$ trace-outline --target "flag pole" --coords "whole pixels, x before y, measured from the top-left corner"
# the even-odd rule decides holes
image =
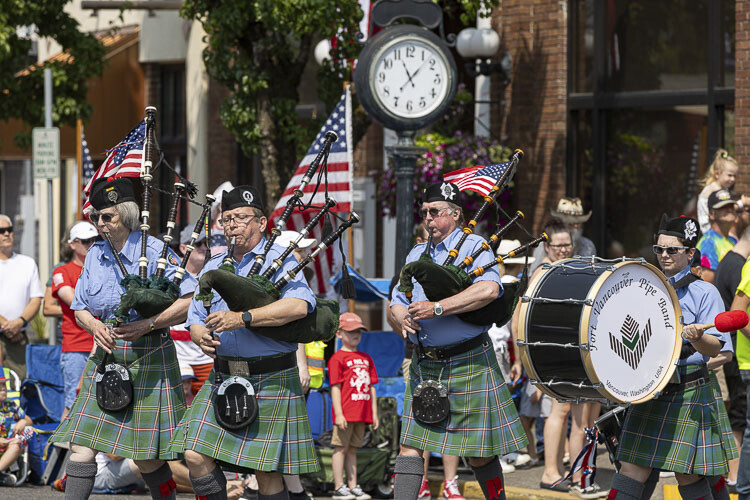
[[[354,260],[354,256],[353,233],[353,228],[354,227],[350,226],[347,231],[348,231],[348,262],[353,264]],[[348,308],[349,312],[354,312],[355,304],[355,299],[348,299]]]
[[[80,118],[76,122],[76,160],[78,176],[77,177],[77,186],[75,190],[77,197],[77,203],[76,220],[82,220],[82,182],[83,178],[82,165],[82,122]]]

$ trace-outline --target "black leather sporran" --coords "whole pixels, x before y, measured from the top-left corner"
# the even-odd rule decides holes
[[[213,403],[215,419],[225,429],[234,431],[247,427],[258,417],[258,405],[254,386],[246,379],[239,376],[232,376],[221,382],[215,394]]]

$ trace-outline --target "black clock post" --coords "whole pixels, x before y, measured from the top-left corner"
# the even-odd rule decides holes
[[[360,53],[354,74],[355,89],[362,105],[369,115],[384,126],[398,132],[397,144],[388,148],[388,154],[393,158],[397,182],[396,193],[397,226],[396,255],[396,269],[402,267],[413,242],[414,202],[414,183],[417,160],[426,149],[414,145],[415,131],[425,127],[445,114],[455,95],[457,86],[456,64],[448,47],[455,46],[455,35],[445,35],[442,8],[431,0],[380,0],[373,7],[370,19],[373,24],[384,29],[367,41]],[[409,19],[420,24],[393,24],[399,19]]]

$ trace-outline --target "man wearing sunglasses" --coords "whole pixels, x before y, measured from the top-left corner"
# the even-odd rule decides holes
[[[720,262],[738,241],[729,234],[736,220],[736,203],[731,194],[728,190],[721,189],[710,194],[708,198],[710,228],[698,241],[697,248],[701,253],[702,280],[714,283],[714,276]]]
[[[25,348],[28,340],[26,331],[29,323],[39,311],[43,295],[37,266],[33,258],[13,252],[14,238],[12,220],[6,215],[0,214],[0,345],[2,349],[2,364],[16,372],[22,380],[26,376]]]
[[[400,452],[395,465],[395,498],[417,499],[422,484],[424,463],[422,452],[426,450],[447,455],[467,457],[486,498],[505,499],[502,470],[499,457],[519,450],[528,444],[524,430],[501,373],[488,332],[491,325],[475,325],[462,321],[456,314],[481,308],[502,294],[501,280],[496,267],[491,267],[462,292],[437,302],[429,301],[423,288],[415,281],[411,300],[396,288],[392,292],[391,312],[398,331],[417,345],[410,368],[409,381],[406,387]],[[444,182],[430,185],[424,191],[421,214],[432,237],[431,242],[416,245],[407,256],[406,263],[416,261],[426,250],[435,263],[442,264],[461,238],[463,218],[459,189],[456,184]],[[427,424],[415,417],[414,393],[418,383],[437,380],[446,390],[450,414],[437,423]],[[477,235],[469,235],[457,253],[454,263],[459,263],[481,246],[484,239]],[[467,271],[486,265],[495,257],[491,252],[482,252]]]
[[[659,478],[659,470],[674,471],[681,497],[686,500],[705,498],[729,498],[722,475],[728,473],[728,460],[738,456],[724,407],[718,403],[707,367],[709,359],[733,348],[730,336],[713,328],[701,329],[699,324],[713,324],[715,316],[724,311],[724,305],[717,289],[691,273],[690,265],[700,233],[698,221],[689,217],[669,218],[664,215],[655,238],[654,251],[661,267],[677,294],[683,317],[683,345],[677,368],[679,382],[674,381],[667,385],[660,395],[644,403],[631,406],[624,421],[616,458],[621,462],[621,470],[613,477],[609,500],[631,500],[651,497]]]

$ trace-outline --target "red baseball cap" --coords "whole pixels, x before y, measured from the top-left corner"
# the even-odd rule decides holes
[[[361,318],[357,314],[350,312],[346,312],[341,314],[339,320],[339,329],[346,331],[353,331],[358,329],[362,329],[366,331],[369,329],[363,323]]]

